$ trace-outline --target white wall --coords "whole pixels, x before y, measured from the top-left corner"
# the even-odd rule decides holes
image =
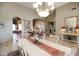
[[[20,17],[23,21],[23,19],[26,20],[32,20],[36,18],[38,18],[38,14],[37,16],[36,14],[33,10],[26,8],[23,6],[13,3],[9,2],[11,3],[7,2],[9,3],[2,3],[1,1],[0,6],[0,23],[3,22],[1,23],[5,23],[5,27],[4,28],[0,28],[0,44],[2,42],[6,42],[8,40],[12,40],[12,21],[13,17],[18,16],[16,17]]]
[[[70,3],[68,4],[63,6],[56,9],[56,18],[55,16],[56,24],[56,33],[59,34],[60,34],[59,31],[62,26],[64,26],[65,22],[64,21],[66,17],[68,17],[75,16],[79,16],[79,8],[79,3]],[[74,7],[78,8],[74,10],[71,9]],[[78,17],[78,21],[79,19],[79,17]]]

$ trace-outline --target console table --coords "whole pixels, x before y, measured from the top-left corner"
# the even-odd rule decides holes
[[[71,33],[66,32],[62,33],[62,39],[65,40],[72,42],[78,43],[79,41],[79,34],[77,33]]]

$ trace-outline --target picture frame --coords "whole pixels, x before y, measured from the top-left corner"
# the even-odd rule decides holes
[[[30,30],[31,28],[31,21],[27,20],[24,20],[24,31],[26,32]]]
[[[76,26],[78,23],[78,17],[77,16],[74,16],[70,17],[66,17],[65,20],[65,25],[68,27],[76,27]]]

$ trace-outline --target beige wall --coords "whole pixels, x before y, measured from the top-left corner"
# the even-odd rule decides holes
[[[13,38],[12,33],[12,21],[13,17],[17,16],[18,17],[19,17],[23,20],[31,20],[35,18],[38,18],[38,15],[32,10],[23,6],[13,3],[9,2],[11,3],[2,3],[1,1],[0,6],[0,23],[4,23],[5,25],[5,27],[4,28],[0,28],[0,43],[3,42],[5,42],[9,40],[12,40],[12,36]]]
[[[70,3],[68,4],[63,6],[56,9],[56,15],[55,19],[56,21],[56,33],[59,34],[61,34],[59,32],[60,28],[64,25],[64,21],[66,17],[77,16],[79,16],[79,3]],[[74,10],[71,9],[74,7],[78,8]],[[79,21],[79,18],[78,19]]]

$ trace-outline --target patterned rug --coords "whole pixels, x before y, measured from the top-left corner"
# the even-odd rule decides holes
[[[27,40],[34,44],[48,53],[53,56],[63,56],[64,54],[64,52],[63,51],[59,51],[58,49],[51,47],[41,42],[37,43],[36,42],[34,39],[30,38],[27,39]]]

